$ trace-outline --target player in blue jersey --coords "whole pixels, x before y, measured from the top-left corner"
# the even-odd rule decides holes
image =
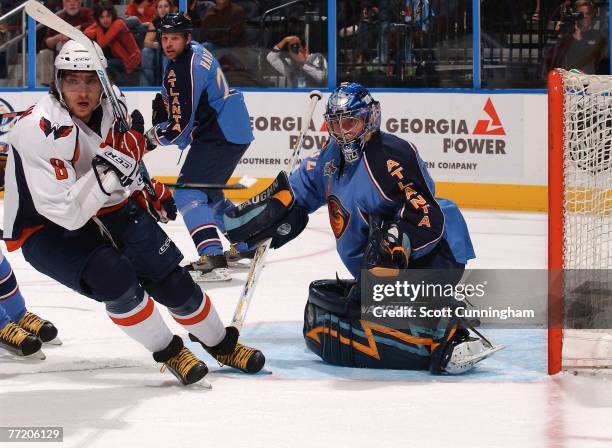
[[[323,280],[312,282],[305,312],[304,335],[308,347],[325,361],[339,366],[428,370],[434,373],[460,373],[470,369],[478,362],[501,348],[481,339],[469,336],[468,323],[458,319],[407,319],[399,329],[363,319],[361,305],[364,301],[358,280],[365,276],[371,281],[410,272],[417,275],[416,282],[432,282],[436,284],[458,284],[468,260],[475,257],[467,226],[460,211],[452,201],[435,197],[435,186],[414,144],[380,130],[380,105],[364,87],[355,83],[344,83],[333,92],[328,101],[325,116],[330,142],[321,152],[305,159],[289,179],[282,172],[267,194],[269,199],[249,202],[226,213],[225,222],[229,239],[255,243],[271,236],[274,249],[298,235],[307,224],[308,214],[327,204],[339,256],[356,280],[352,281]],[[429,303],[441,309],[456,306],[454,299],[443,301]]]
[[[229,87],[219,63],[208,50],[191,38],[192,21],[182,13],[169,13],[161,20],[159,29],[161,44],[165,56],[162,93],[153,103],[153,127],[147,134],[149,141],[155,145],[177,145],[182,151],[191,145],[178,179],[178,183],[204,183],[225,184],[253,139],[248,113],[242,93]],[[231,280],[227,263],[217,228],[223,224],[220,217],[225,209],[232,206],[221,190],[209,190],[180,188],[175,191],[174,198],[200,256],[199,260],[191,265],[202,281]],[[246,245],[239,245],[227,254],[233,261],[244,257],[253,257]]]

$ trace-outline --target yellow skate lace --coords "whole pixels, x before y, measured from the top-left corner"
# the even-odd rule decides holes
[[[35,314],[27,310],[23,317],[18,321],[17,325],[18,325],[25,330],[36,335],[37,335],[46,321],[41,318]]]
[[[189,349],[183,347],[179,353],[165,362],[161,369],[162,373],[165,369],[166,365],[173,368],[174,370],[178,372],[181,377],[185,378],[191,369],[196,365],[202,361],[195,357]]]
[[[235,257],[236,257],[240,254],[234,245],[231,245],[229,250],[228,252],[228,256],[232,258]]]
[[[226,365],[237,368],[242,370],[246,370],[246,366],[248,362],[251,357],[256,351],[255,349],[245,346],[239,343],[237,343],[236,347],[232,353],[228,355],[219,355],[215,357],[221,366]]]
[[[10,322],[0,330],[0,339],[1,339],[14,346],[19,346],[26,338],[29,334],[24,329],[12,322]]]

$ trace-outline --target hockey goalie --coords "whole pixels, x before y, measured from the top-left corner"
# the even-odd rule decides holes
[[[440,319],[427,325],[404,325],[403,329],[386,327],[361,318],[361,295],[359,279],[361,275],[388,276],[406,269],[426,269],[447,270],[455,283],[459,281],[468,260],[475,257],[467,226],[459,209],[453,202],[435,197],[435,186],[414,145],[380,130],[380,105],[364,86],[344,83],[334,91],[328,101],[325,118],[330,138],[328,145],[319,153],[305,159],[289,178],[282,172],[264,196],[253,198],[227,212],[224,217],[228,239],[253,244],[272,238],[271,248],[277,248],[294,238],[305,228],[310,214],[326,203],[339,255],[354,278],[350,281],[320,280],[311,283],[304,318],[304,338],[309,349],[329,364],[353,367],[428,370],[432,373],[462,373],[501,348],[480,337],[471,336],[468,324],[460,319]],[[441,303],[440,307],[453,306],[449,303]]]

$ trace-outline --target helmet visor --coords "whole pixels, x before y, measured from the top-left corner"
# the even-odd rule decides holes
[[[339,115],[326,115],[326,127],[330,135],[337,141],[341,143],[350,143],[362,135],[365,130],[365,123],[363,115],[349,116],[341,114]]]

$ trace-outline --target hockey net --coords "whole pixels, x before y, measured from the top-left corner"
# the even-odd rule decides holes
[[[549,273],[556,281],[550,281],[549,298],[549,373],[582,368],[612,368],[612,163],[611,159],[612,137],[612,76],[583,75],[558,69],[549,73]]]

